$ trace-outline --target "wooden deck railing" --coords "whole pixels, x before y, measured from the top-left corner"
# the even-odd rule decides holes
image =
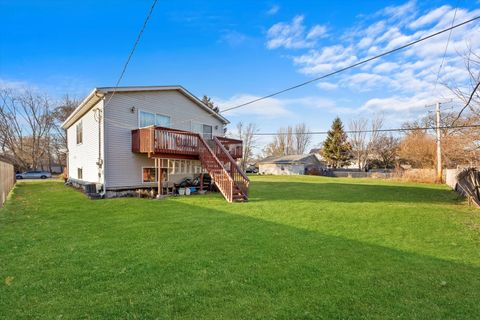
[[[141,153],[156,153],[173,154],[194,155],[198,155],[198,143],[197,138],[198,134],[192,132],[157,126],[152,126],[133,130],[132,131],[132,152]],[[237,159],[242,158],[243,152],[243,146],[241,140],[222,137],[215,137],[224,147],[226,151],[230,154],[233,159]]]
[[[199,153],[198,144],[198,138],[196,133],[182,131],[178,131],[173,129],[159,128],[155,128],[154,143],[154,152],[157,153],[183,154],[192,155],[196,155]]]
[[[198,134],[199,148],[199,154],[200,160],[202,164],[212,178],[219,190],[223,195],[228,202],[233,202],[234,181],[227,170],[226,170],[221,162],[209,146],[205,139]]]
[[[230,174],[235,184],[246,198],[248,196],[249,179],[246,175],[241,169],[231,155],[231,153],[227,151],[220,138],[214,137],[215,146],[214,149],[215,154],[219,160],[223,163],[225,168]]]
[[[230,154],[233,159],[238,159],[243,157],[243,141],[241,140],[223,137],[216,137],[218,140],[225,148]]]
[[[198,155],[198,143],[197,134],[191,132],[162,127],[156,127],[152,126],[150,127],[136,129],[132,131],[132,152],[141,153],[154,153],[190,155]]]
[[[132,152],[141,153],[154,153],[154,130],[152,126],[147,128],[143,128],[132,130]]]

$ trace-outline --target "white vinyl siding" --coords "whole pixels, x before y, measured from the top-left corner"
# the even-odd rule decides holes
[[[99,154],[99,124],[95,119],[94,109],[98,108],[102,111],[103,107],[103,101],[101,101],[84,115],[75,123],[67,129],[68,155],[68,174],[71,178],[93,183],[103,183],[104,179],[103,170],[100,171],[101,176],[99,178],[99,170],[97,163]],[[77,144],[77,136],[78,124],[81,124],[81,132],[82,140],[80,144]],[[101,156],[103,159],[103,144],[100,148],[102,152]],[[81,169],[81,178],[79,178],[80,169]]]
[[[204,125],[212,126],[213,136],[223,136],[223,123],[177,90],[169,91],[144,92],[118,92],[112,97],[104,111],[105,117],[105,175],[107,188],[118,188],[138,186],[142,184],[142,167],[154,167],[154,160],[148,158],[146,154],[136,154],[131,151],[131,130],[139,128],[139,113],[141,111],[170,117],[170,127],[183,130],[192,131],[192,120],[202,124],[202,134]],[[180,174],[169,175],[170,182],[180,178]],[[104,99],[109,100],[109,94]],[[132,114],[132,107],[136,108]],[[84,127],[84,135],[86,130]]]

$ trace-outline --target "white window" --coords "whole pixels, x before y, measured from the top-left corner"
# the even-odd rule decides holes
[[[76,143],[78,144],[82,144],[83,142],[83,124],[81,120],[76,126]]]
[[[208,140],[212,140],[213,138],[213,130],[212,126],[208,125],[203,125],[203,137]]]
[[[200,123],[192,122],[191,126],[192,130],[192,132],[194,132],[202,135],[203,138],[209,140],[213,139],[213,129],[211,125],[202,124]]]
[[[82,180],[83,178],[83,168],[77,168],[77,179]]]
[[[155,123],[156,125],[164,127],[170,127],[171,123],[170,122],[170,117],[168,116],[157,114],[156,113]]]
[[[171,123],[171,119],[170,117],[165,115],[152,113],[150,112],[140,111],[139,114],[139,127],[145,127],[153,125],[156,125],[166,127],[170,127]]]

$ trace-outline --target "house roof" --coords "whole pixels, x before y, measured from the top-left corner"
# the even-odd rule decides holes
[[[278,157],[272,156],[267,157],[260,161],[259,160],[259,164],[290,164],[297,163],[310,164],[316,162],[318,162],[318,160],[314,155],[310,154],[304,155],[306,154],[302,154],[300,155],[290,155],[282,156]]]
[[[94,88],[92,92],[87,96],[62,124],[62,128],[67,129],[72,125],[87,112],[106,95],[113,92],[117,93],[134,92],[166,91],[170,91],[174,90],[179,92],[195,103],[200,107],[225,124],[230,123],[227,119],[207,106],[199,99],[183,87],[179,85],[174,85],[172,86],[137,86],[115,87],[102,87]]]

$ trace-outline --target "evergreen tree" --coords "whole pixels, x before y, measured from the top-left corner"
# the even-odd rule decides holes
[[[333,168],[337,168],[349,164],[352,157],[351,152],[351,146],[347,139],[347,135],[344,130],[342,122],[338,116],[333,122],[331,128],[328,132],[328,134],[323,144],[323,148],[321,154]]]
[[[202,99],[202,102],[210,108],[217,113],[219,112],[219,107],[215,105],[211,98],[206,95],[204,95]]]

